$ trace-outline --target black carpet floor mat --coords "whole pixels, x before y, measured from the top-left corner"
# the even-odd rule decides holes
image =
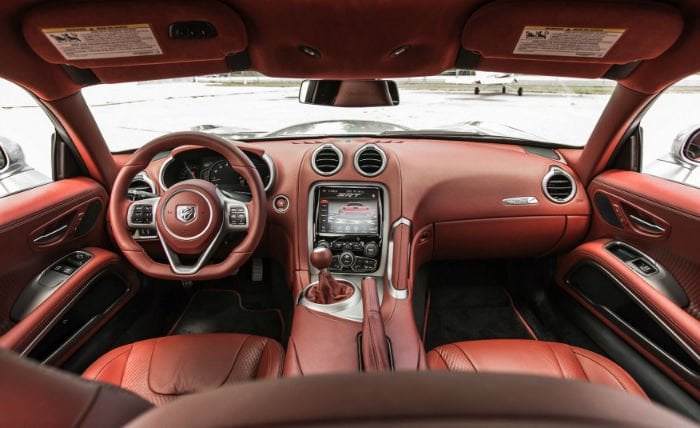
[[[269,337],[282,342],[284,336],[285,328],[282,316],[278,309],[250,309],[243,307],[239,292],[231,290],[218,290],[204,289],[196,292],[192,297],[184,312],[169,334],[226,333],[243,333]]]
[[[425,346],[427,350],[449,343],[468,340],[516,338],[525,339],[533,339],[532,335],[512,305],[511,300],[505,289],[499,286],[487,285],[451,285],[431,288],[429,299],[429,308],[425,330]]]

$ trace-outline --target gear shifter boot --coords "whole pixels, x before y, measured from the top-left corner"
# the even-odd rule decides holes
[[[311,263],[320,271],[318,283],[307,290],[306,294],[306,298],[312,302],[318,304],[330,304],[340,302],[351,297],[356,289],[350,284],[344,281],[337,281],[328,270],[332,259],[332,254],[330,250],[326,248],[316,248],[311,255]]]
[[[330,304],[339,302],[347,299],[352,296],[355,290],[354,287],[346,283],[337,281],[330,272],[324,271],[319,274],[319,283],[307,290],[306,298],[317,304]]]

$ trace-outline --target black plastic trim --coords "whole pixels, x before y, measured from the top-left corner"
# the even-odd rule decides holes
[[[700,386],[700,374],[697,369],[699,364],[698,357],[687,344],[652,311],[630,291],[613,275],[603,267],[592,261],[586,260],[573,267],[566,277],[565,281],[567,285],[602,314],[661,361],[665,363],[683,378],[693,385]],[[647,315],[668,337],[674,343],[679,347],[678,351],[685,352],[686,356],[682,359],[693,362],[696,367],[688,367],[686,363],[681,362],[666,349],[662,349],[660,344],[655,342],[630,324],[630,320],[626,320],[605,305],[595,301],[582,290],[572,279],[572,274],[581,268],[586,266],[594,268],[608,278],[612,284],[628,298],[633,304]]]
[[[540,156],[550,159],[559,161],[561,158],[557,152],[553,149],[548,147],[541,147],[524,145],[523,148],[526,152]]]
[[[479,53],[472,51],[467,50],[462,47],[460,47],[455,63],[455,67],[459,69],[463,69],[472,70],[476,68],[480,62],[481,56]]]
[[[626,370],[638,383],[651,399],[672,409],[700,423],[700,404],[666,375],[623,340],[580,304],[564,293],[560,292],[563,298],[557,300],[560,306],[576,325],[584,331],[596,345],[600,347],[608,356]]]
[[[227,66],[231,72],[240,71],[250,70],[251,64],[249,53],[246,51],[227,55],[225,59]]]

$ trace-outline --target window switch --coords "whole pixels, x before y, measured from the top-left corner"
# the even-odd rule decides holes
[[[646,275],[650,275],[658,272],[658,270],[651,264],[645,260],[640,258],[640,259],[633,260],[632,263],[637,269],[637,270]]]

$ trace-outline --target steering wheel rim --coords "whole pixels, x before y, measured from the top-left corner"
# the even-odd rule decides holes
[[[177,132],[154,139],[133,153],[129,160],[120,170],[115,180],[110,198],[107,220],[114,240],[128,261],[144,274],[155,278],[175,280],[202,280],[222,278],[231,274],[247,261],[259,244],[264,231],[266,219],[266,198],[263,184],[257,171],[248,157],[232,142],[213,135],[196,132]],[[132,201],[127,200],[127,191],[133,177],[148,166],[156,154],[173,149],[183,145],[192,145],[210,149],[224,156],[234,170],[244,178],[249,185],[252,197],[251,202],[240,202],[224,196],[220,191],[211,189],[206,185],[214,186],[203,180],[187,180],[173,186],[160,196],[153,206],[153,220],[149,227],[154,227],[168,257],[169,264],[154,261],[141,246],[133,238],[129,228],[130,207],[137,205],[146,205],[152,202]],[[222,262],[207,265],[204,259],[202,265],[193,270],[179,269],[173,264],[172,254],[178,255],[167,244],[174,238],[169,235],[170,241],[164,238],[166,232],[158,218],[167,214],[160,204],[168,204],[175,199],[175,194],[188,192],[201,193],[209,203],[213,203],[212,195],[216,192],[221,202],[221,229],[212,238],[208,256],[200,255],[200,260],[210,257],[228,231],[247,230],[246,236]],[[244,207],[247,218],[245,228],[240,225],[231,225],[229,219],[229,207]],[[210,215],[217,219],[216,206],[211,207]]]

